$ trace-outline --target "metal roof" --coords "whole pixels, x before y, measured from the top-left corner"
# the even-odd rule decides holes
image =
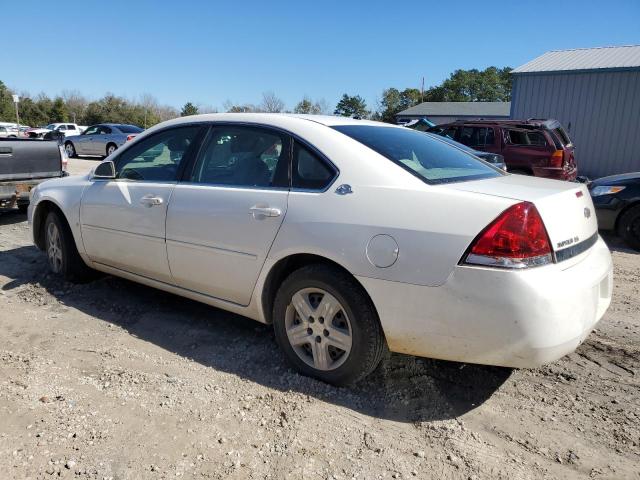
[[[486,117],[508,117],[510,114],[510,102],[424,102],[400,112],[395,116],[400,116],[404,115],[411,116],[463,116]]]
[[[525,73],[561,71],[592,70],[605,69],[619,69],[640,68],[640,45],[629,45],[627,46],[619,46],[550,51],[515,69],[511,72],[516,74]]]

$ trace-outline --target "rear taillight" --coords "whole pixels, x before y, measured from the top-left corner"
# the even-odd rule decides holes
[[[130,141],[137,136],[135,135],[128,135],[126,139],[126,141]]]
[[[551,156],[550,161],[550,166],[552,167],[559,168],[563,166],[564,154],[563,150],[555,150]]]
[[[477,236],[464,258],[463,263],[467,264],[506,268],[524,268],[548,264],[553,261],[550,241],[542,219],[536,207],[531,202],[522,202],[508,208]]]

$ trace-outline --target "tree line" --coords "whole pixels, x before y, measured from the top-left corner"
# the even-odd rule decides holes
[[[344,94],[332,111],[324,99],[313,99],[305,95],[291,110],[287,110],[285,102],[273,92],[264,92],[260,104],[239,104],[229,101],[223,103],[224,112],[262,112],[277,113],[282,112],[308,114],[330,114],[378,120],[395,124],[395,115],[401,111],[423,102],[458,101],[509,101],[511,96],[511,67],[489,67],[484,70],[456,70],[439,85],[431,87],[424,91],[412,87],[401,89],[393,87],[384,89],[373,110],[360,95]],[[146,128],[163,121],[180,116],[217,112],[215,108],[199,106],[189,101],[179,110],[170,106],[160,104],[152,95],[146,94],[137,100],[131,100],[109,93],[97,100],[89,100],[77,91],[66,91],[52,99],[43,93],[33,97],[24,93],[20,95],[19,111],[21,124],[35,126],[56,122],[72,122],[82,125],[88,125],[105,122],[134,124]],[[0,122],[15,122],[15,112],[12,97],[13,92],[0,80]]]

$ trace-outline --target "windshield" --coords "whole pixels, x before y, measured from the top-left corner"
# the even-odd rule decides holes
[[[49,130],[53,130],[55,128],[55,124],[50,124],[44,127],[42,127]]]
[[[336,130],[352,138],[387,158],[429,184],[447,183],[496,177],[503,173],[470,154],[447,143],[444,139],[405,128],[372,126],[368,125],[344,125],[332,127]]]
[[[143,129],[133,125],[117,125],[118,130],[119,130],[123,133],[131,134],[136,133],[140,133],[144,130]]]

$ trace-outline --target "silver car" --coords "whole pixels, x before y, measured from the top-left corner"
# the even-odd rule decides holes
[[[69,158],[81,155],[109,156],[119,147],[143,131],[143,129],[134,125],[105,123],[90,126],[80,135],[66,137],[65,142],[65,150]]]

